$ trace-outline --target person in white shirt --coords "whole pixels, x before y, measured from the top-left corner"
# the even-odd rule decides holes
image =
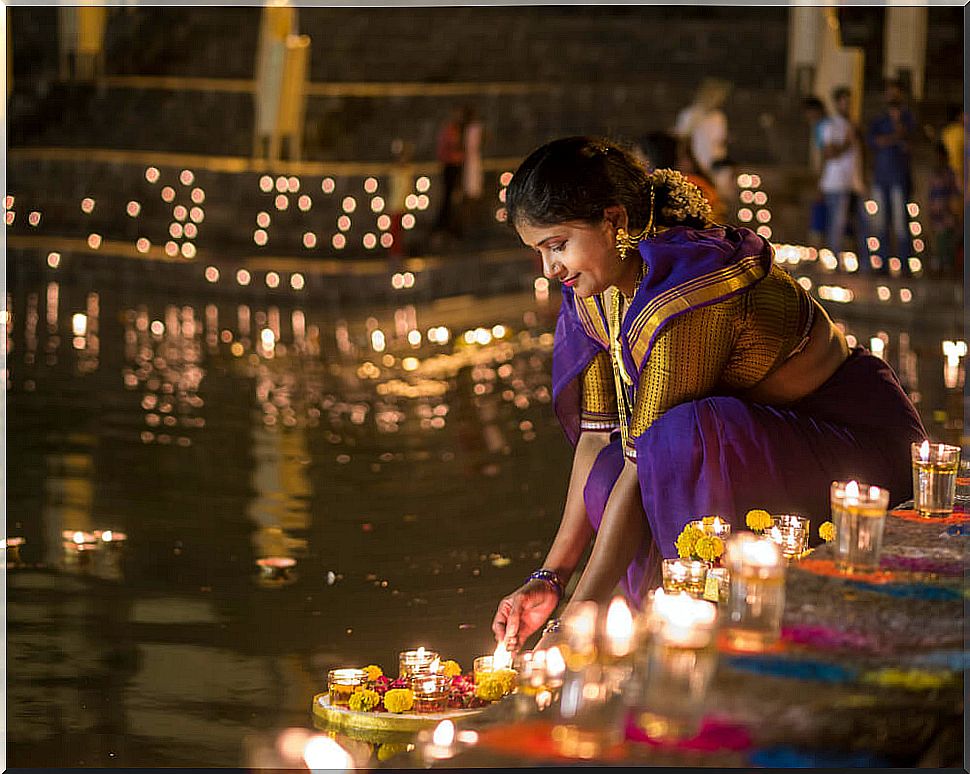
[[[867,271],[871,268],[866,242],[868,221],[863,202],[864,185],[862,175],[862,143],[858,131],[849,118],[851,93],[847,87],[839,86],[833,90],[832,97],[835,112],[822,121],[820,128],[820,138],[822,165],[819,187],[825,199],[828,216],[826,245],[837,255],[842,251],[845,233],[851,211],[856,213],[854,228],[858,244],[858,256],[860,270]]]
[[[679,113],[672,131],[675,136],[689,142],[690,148],[703,173],[710,177],[713,163],[727,156],[728,130],[728,122],[722,107],[731,91],[731,84],[718,79],[708,78],[701,83],[693,103]]]

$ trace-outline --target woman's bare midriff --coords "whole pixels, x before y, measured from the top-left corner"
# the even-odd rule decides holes
[[[815,305],[815,319],[809,334],[808,341],[802,350],[789,358],[758,383],[744,392],[743,396],[755,402],[779,405],[793,402],[810,394],[830,378],[848,357],[848,346],[841,330],[834,325],[822,307],[813,301]]]

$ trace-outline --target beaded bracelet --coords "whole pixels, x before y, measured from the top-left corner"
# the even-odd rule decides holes
[[[540,569],[535,571],[526,579],[526,583],[532,580],[539,580],[550,584],[556,592],[559,599],[562,599],[565,590],[564,585],[559,575],[555,571],[547,569]]]

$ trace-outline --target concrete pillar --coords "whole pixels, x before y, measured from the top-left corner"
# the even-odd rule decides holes
[[[286,38],[286,43],[279,108],[277,139],[287,138],[287,159],[293,161],[301,159],[306,99],[306,84],[309,71],[310,53],[310,37],[306,35],[291,35]]]
[[[834,107],[831,100],[831,91],[838,86],[848,86],[852,92],[851,118],[857,124],[861,119],[864,84],[864,53],[860,47],[847,47],[842,45],[837,11],[834,7],[822,8],[823,24],[815,82],[815,92],[825,103],[829,112],[834,112]]]
[[[80,6],[58,6],[59,65],[61,80],[76,78],[90,81],[104,72],[104,38],[108,12],[108,8],[103,6],[84,5]]]
[[[266,148],[274,144],[273,138],[277,131],[287,37],[297,31],[297,9],[284,5],[269,5],[263,9],[255,68],[255,112],[254,157],[260,158],[266,156]]]
[[[884,35],[884,75],[888,78],[900,78],[914,99],[919,100],[923,98],[927,41],[927,7],[898,5],[898,0],[894,0],[886,9]]]
[[[813,6],[796,6],[789,9],[787,89],[801,96],[808,96],[813,92],[821,38],[821,30],[823,22],[822,8]]]

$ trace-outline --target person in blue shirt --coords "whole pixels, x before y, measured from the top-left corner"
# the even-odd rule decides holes
[[[911,174],[911,145],[914,139],[915,119],[905,104],[902,83],[897,79],[891,79],[886,82],[885,95],[886,109],[869,126],[867,141],[873,156],[873,197],[878,207],[875,219],[879,248],[873,252],[882,256],[884,271],[890,256],[896,256],[901,260],[904,273],[909,274],[908,259],[912,255],[906,206],[910,199],[912,187]],[[895,238],[894,250],[890,250],[890,232]]]

